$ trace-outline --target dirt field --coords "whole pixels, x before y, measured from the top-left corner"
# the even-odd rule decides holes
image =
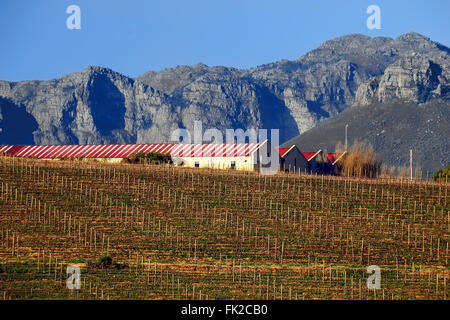
[[[366,180],[320,176],[285,174],[262,176],[257,173],[166,166],[109,164],[72,161],[46,161],[1,157],[0,162],[0,299],[373,299],[449,299],[448,283],[450,275],[448,245],[450,238],[450,184],[403,180]],[[80,267],[81,289],[67,289],[67,268],[70,264]],[[369,265],[379,266],[381,274],[381,289],[368,289],[366,282],[370,275],[366,272]],[[102,263],[98,261],[107,255],[113,259]]]

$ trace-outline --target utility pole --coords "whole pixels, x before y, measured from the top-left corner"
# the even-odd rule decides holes
[[[347,153],[348,147],[348,124],[346,124],[345,127],[345,150]]]
[[[410,151],[410,179],[413,180],[413,152],[411,148]]]

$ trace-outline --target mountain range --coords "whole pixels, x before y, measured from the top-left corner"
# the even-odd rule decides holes
[[[370,37],[359,34],[352,34],[329,40],[296,60],[282,60],[246,70],[220,66],[210,67],[200,63],[192,66],[178,66],[157,72],[149,71],[136,78],[131,78],[104,67],[90,66],[79,72],[69,74],[59,79],[12,82],[0,81],[0,144],[66,144],[167,142],[175,128],[192,129],[194,120],[202,121],[204,130],[213,127],[223,131],[228,128],[280,128],[280,140],[287,144],[298,143],[301,149],[328,148],[331,152],[338,137],[343,138],[343,125],[348,123],[353,132],[352,138],[368,139],[390,164],[399,165],[404,163],[403,150],[397,146],[413,147],[421,158],[422,164],[433,171],[450,161],[448,139],[450,88],[450,48],[412,31],[394,39],[386,37]],[[406,129],[400,133],[394,130],[400,122]],[[388,138],[374,138],[377,134]]]

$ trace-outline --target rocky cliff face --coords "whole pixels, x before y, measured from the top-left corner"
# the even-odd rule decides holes
[[[194,119],[202,121],[204,130],[213,127],[223,131],[227,128],[279,128],[282,142],[316,126],[320,122],[336,115],[350,105],[377,102],[386,103],[400,99],[419,104],[436,99],[449,99],[449,49],[416,33],[409,33],[395,39],[381,37],[373,38],[356,34],[330,40],[295,61],[285,60],[246,70],[223,67],[209,67],[203,64],[176,67],[157,72],[150,71],[135,79],[130,78],[106,68],[90,67],[59,79],[44,81],[0,82],[0,143],[27,143],[46,144],[69,143],[135,143],[168,141],[173,130],[179,127],[192,129]]]
[[[18,107],[22,107],[27,114],[34,118],[38,125],[38,129],[32,132],[34,142],[38,144],[79,143],[103,143],[135,141],[152,127],[152,121],[158,113],[159,118],[171,116],[171,107],[165,95],[147,86],[108,69],[97,67],[88,67],[81,72],[68,75],[60,79],[47,81],[26,81],[15,83],[0,82],[0,95]],[[14,125],[21,126],[19,121]],[[3,122],[9,120],[4,118]]]
[[[450,98],[449,76],[450,66],[447,61],[443,61],[439,64],[421,55],[413,55],[399,58],[396,62],[386,68],[383,75],[369,79],[368,81],[360,85],[356,94],[355,104],[360,105],[367,105],[374,102],[386,103],[395,100],[401,100],[409,102],[421,103],[438,98],[446,99]]]

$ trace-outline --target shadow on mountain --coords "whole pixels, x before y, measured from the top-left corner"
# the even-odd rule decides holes
[[[78,144],[79,140],[74,133],[74,129],[76,126],[76,120],[77,108],[76,110],[77,105],[77,101],[74,95],[73,95],[71,100],[68,101],[66,105],[63,106],[62,111],[61,123],[61,127],[66,129],[65,136],[65,140],[61,143],[68,144]]]
[[[25,107],[19,106],[15,104],[10,100],[0,96],[0,144],[34,144],[34,139],[33,132],[38,129],[38,124],[33,116],[26,111]]]
[[[309,111],[314,113],[318,115],[320,117],[327,118],[331,117],[330,116],[329,112],[325,111],[323,108],[324,103],[316,101],[314,101],[306,100],[308,109]]]
[[[93,120],[96,127],[100,134],[104,136],[108,136],[111,135],[113,130],[120,129],[124,129],[125,125],[125,120],[124,118],[126,110],[125,105],[125,98],[108,76],[104,74],[95,74],[91,79],[88,98],[90,103]]]
[[[286,141],[286,140],[299,134],[298,126],[290,111],[286,106],[284,102],[277,97],[265,87],[259,87],[260,99],[260,108],[262,124],[264,129],[278,129],[280,130],[279,134],[280,144]],[[272,140],[269,130],[268,135],[268,139]]]

